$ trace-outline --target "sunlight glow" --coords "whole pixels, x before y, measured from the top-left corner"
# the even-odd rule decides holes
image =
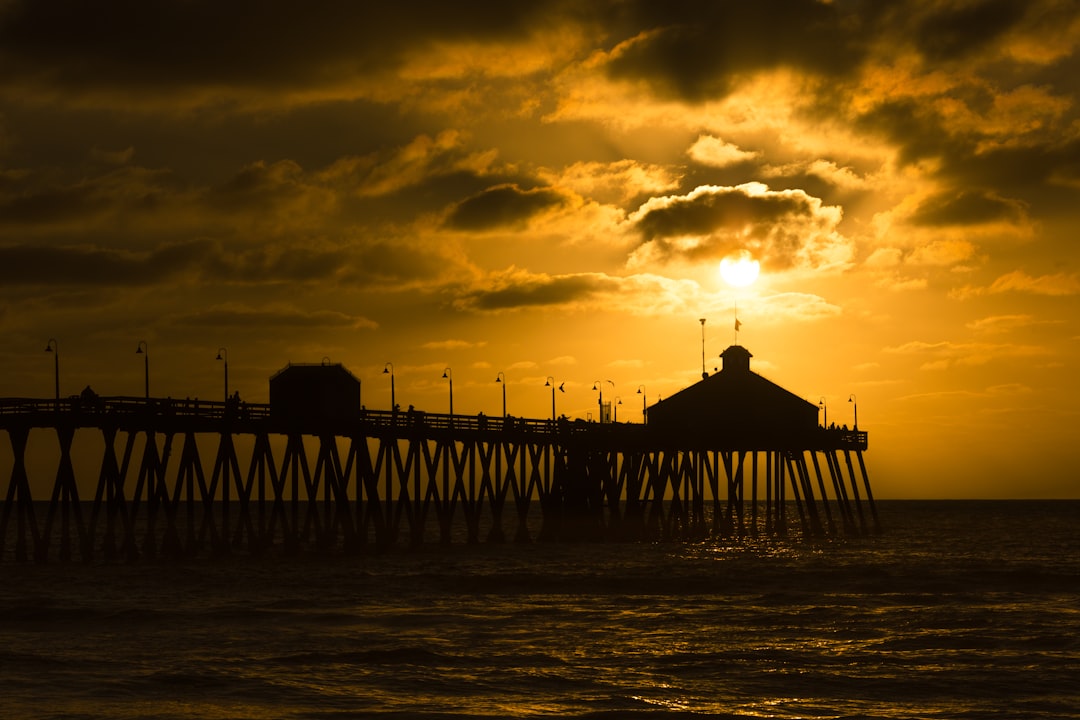
[[[759,275],[760,265],[758,261],[754,259],[748,251],[742,250],[722,258],[719,268],[719,272],[724,281],[734,287],[746,287],[753,283]]]

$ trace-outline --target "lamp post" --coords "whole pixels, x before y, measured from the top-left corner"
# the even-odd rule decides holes
[[[646,400],[645,385],[640,385],[637,390],[637,394],[642,394],[642,410],[643,424],[645,424],[647,420]]]
[[[857,405],[856,398],[855,394],[850,394],[848,400],[853,406],[853,415],[854,419],[853,430],[858,430],[857,415]]]
[[[602,388],[602,383],[599,379],[594,382],[593,390],[599,390],[598,402],[599,410],[598,418],[601,423],[603,423],[603,411]],[[606,382],[610,383],[614,387],[613,381],[607,380]]]
[[[708,379],[708,374],[706,370],[705,353],[705,327],[706,319],[702,317],[699,321],[701,325],[702,333],[702,379]]]
[[[383,374],[390,374],[391,398],[391,411],[395,411],[397,407],[395,394],[394,371],[393,363],[387,362],[384,367]]]
[[[223,347],[218,349],[216,360],[224,362],[224,394],[225,402],[227,403],[229,399],[228,374],[228,356],[227,349]]]
[[[552,376],[548,376],[545,383],[545,387],[551,387],[551,396],[552,418],[553,424],[556,420],[556,414],[555,391],[554,379]],[[563,384],[559,384],[559,391],[566,392],[563,388]]]
[[[144,357],[144,380],[145,398],[149,399],[150,395],[149,390],[149,379],[148,356],[148,342],[140,340],[138,344],[136,354],[142,354]]]
[[[502,384],[502,412],[504,420],[507,416],[506,397],[506,386],[505,373],[501,371],[497,375],[496,382]]]
[[[822,411],[822,427],[827,429],[827,406],[824,395],[819,399],[819,407]]]
[[[59,358],[58,343],[54,338],[50,338],[47,342],[45,352],[52,352],[54,356],[54,373],[55,393],[56,409],[59,409],[60,393],[59,368]]]
[[[618,395],[615,399],[613,406],[613,422],[617,423],[617,407],[622,404],[621,398]]]
[[[449,387],[449,414],[453,417],[453,393],[452,372],[450,367],[445,368],[442,378],[448,379]]]

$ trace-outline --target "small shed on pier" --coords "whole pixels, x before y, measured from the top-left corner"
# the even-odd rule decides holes
[[[270,378],[269,393],[271,416],[275,421],[306,427],[353,422],[359,418],[361,413],[361,382],[342,365],[324,362],[320,364],[289,364]]]
[[[750,370],[751,353],[743,346],[733,345],[720,354],[724,365],[720,371],[704,378],[699,382],[649,407],[647,411],[648,425],[651,432],[749,449],[801,445],[818,430],[818,406],[794,394]]]

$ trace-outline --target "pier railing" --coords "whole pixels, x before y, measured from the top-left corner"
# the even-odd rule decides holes
[[[79,427],[102,427],[107,425],[144,430],[156,428],[171,432],[229,430],[240,433],[261,430],[285,434],[353,436],[359,434],[376,436],[436,433],[489,433],[556,435],[563,437],[592,438],[599,442],[645,446],[708,446],[714,448],[767,449],[778,446],[773,440],[764,441],[735,433],[722,434],[710,433],[706,427],[701,433],[669,435],[643,424],[629,423],[601,423],[561,418],[555,420],[508,416],[445,414],[413,410],[399,411],[362,409],[350,420],[283,417],[273,412],[269,404],[191,399],[153,398],[122,396],[72,396],[60,399],[0,398],[0,429],[16,423],[39,427],[51,427],[61,422]],[[813,449],[868,449],[868,435],[866,431],[818,427],[801,432],[791,440],[793,447]]]

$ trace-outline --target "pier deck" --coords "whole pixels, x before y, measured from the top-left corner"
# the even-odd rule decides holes
[[[879,528],[863,454],[869,440],[865,431],[818,428],[792,436],[709,432],[670,434],[648,425],[364,410],[348,421],[297,420],[275,414],[271,405],[150,398],[78,396],[64,399],[0,398],[0,429],[10,440],[8,483],[0,500],[0,561],[127,559],[149,556],[315,549],[349,552],[388,548],[402,543],[604,539],[661,540],[799,532],[806,536],[871,533]],[[28,470],[42,465],[56,468],[54,476]]]

